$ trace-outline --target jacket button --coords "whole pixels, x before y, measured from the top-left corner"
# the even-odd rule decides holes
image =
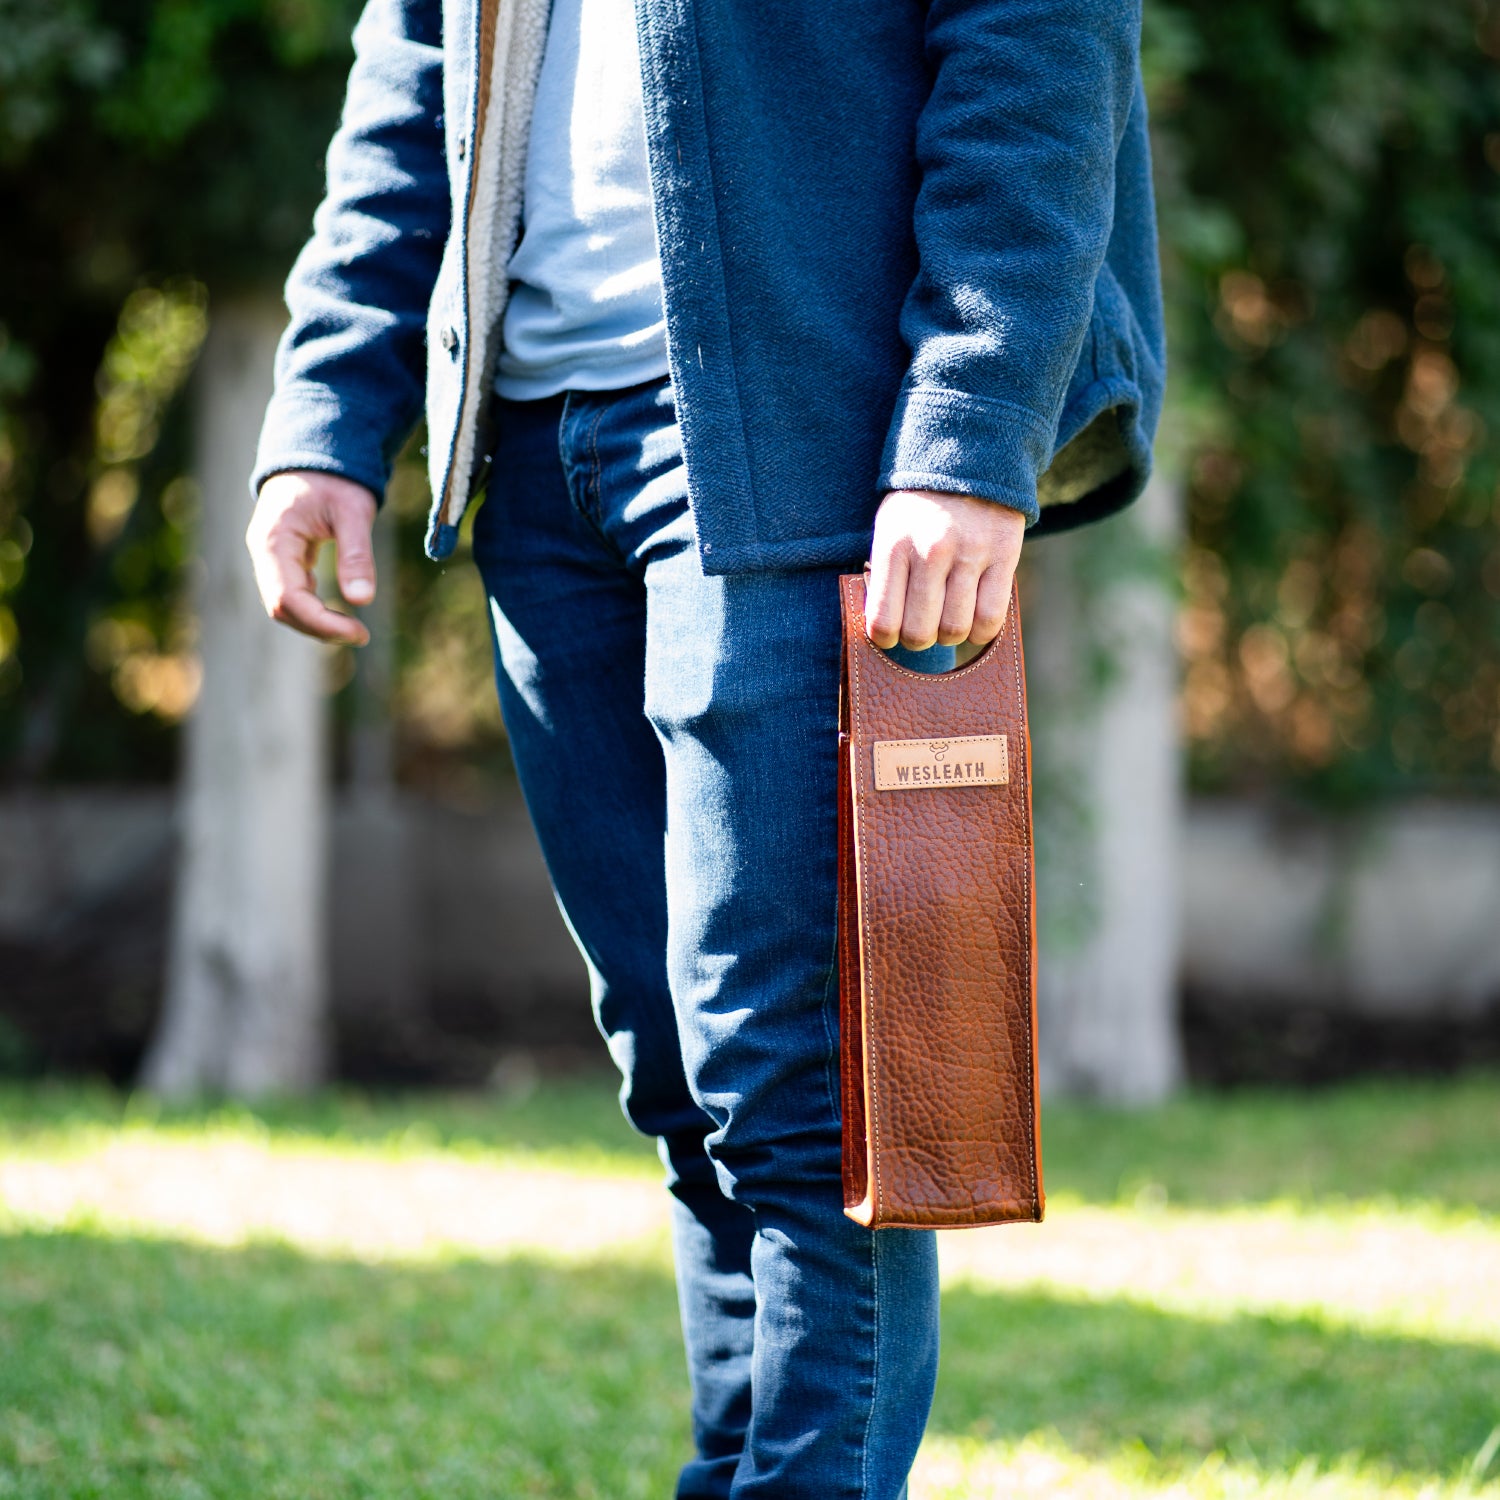
[[[458,336],[456,330],[450,326],[442,328],[439,338],[440,346],[446,351],[451,352],[456,349],[458,342]]]

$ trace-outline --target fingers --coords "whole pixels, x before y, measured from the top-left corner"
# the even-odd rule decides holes
[[[342,596],[352,605],[366,605],[374,599],[376,585],[376,574],[372,543],[374,508],[361,504],[358,498],[336,497],[332,504],[332,528],[337,551],[337,579]]]
[[[997,563],[986,570],[978,585],[971,627],[967,638],[977,645],[984,645],[997,638],[1003,629],[1009,606],[1014,574],[1014,565]]]
[[[261,587],[263,601],[271,618],[317,639],[363,646],[369,639],[369,632],[360,621],[331,608],[318,597],[313,563],[317,541],[285,532],[273,540],[269,549],[270,587]]]
[[[981,575],[978,569],[969,565],[957,564],[948,572],[941,597],[939,620],[935,634],[936,644],[955,645],[970,639],[975,613],[977,591]]]
[[[872,643],[887,650],[898,643],[913,651],[970,641],[982,646],[1002,631],[1025,528],[1025,516],[1018,510],[973,497],[923,491],[893,491],[884,498],[876,517],[867,600],[867,630]]]
[[[374,591],[374,568],[370,537],[375,508],[374,496],[364,488],[337,476],[291,471],[270,477],[263,486],[245,538],[263,605],[271,618],[319,640],[357,645],[368,643],[370,633],[361,622],[328,606],[318,596],[314,566],[319,547],[325,540],[336,540],[340,550],[339,584],[352,603],[368,602]]]
[[[876,542],[872,550],[871,569],[867,586],[866,611],[866,627],[871,642],[882,649],[894,647],[900,641],[909,583],[910,556],[906,549],[884,544],[877,526]]]
[[[939,553],[925,558],[915,558],[910,569],[899,635],[900,643],[909,650],[923,651],[936,643],[943,618],[950,564],[946,556]]]

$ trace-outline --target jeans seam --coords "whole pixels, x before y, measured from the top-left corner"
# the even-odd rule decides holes
[[[563,471],[565,485],[569,500],[575,510],[580,510],[576,493],[568,451],[568,432],[573,414],[573,392],[565,392],[559,415],[557,437],[558,459]]]
[[[558,427],[558,453],[569,501],[574,511],[602,541],[609,540],[597,515],[591,512],[587,494],[580,498],[575,480],[576,465],[570,461],[569,427],[576,425],[575,393],[569,390],[565,394]],[[587,443],[591,467],[588,484],[594,488],[595,510],[599,509],[598,499],[601,488],[600,465],[597,448],[597,432],[605,414],[605,403],[600,402]]]
[[[828,976],[825,981],[821,1014],[828,1049],[824,1072],[830,1110],[842,1133],[842,1115],[838,1086],[835,1080],[835,1068],[839,1060],[839,1032],[832,1022],[831,1011],[838,1000],[839,983],[838,898],[835,894],[835,921],[832,958],[828,967]]]
[[[596,524],[601,523],[603,510],[602,499],[602,467],[598,449],[598,434],[607,408],[605,402],[601,401],[589,436],[589,447],[592,464],[593,503],[596,515]]]
[[[871,1359],[872,1367],[870,1402],[860,1460],[860,1492],[861,1500],[867,1500],[869,1493],[869,1476],[871,1437],[879,1398],[880,1356],[880,1305],[877,1232],[869,1230],[873,1334]]]

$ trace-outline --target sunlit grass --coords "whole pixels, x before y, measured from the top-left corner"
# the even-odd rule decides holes
[[[583,1079],[511,1099],[334,1096],[258,1107],[156,1107],[100,1091],[16,1087],[0,1093],[0,1497],[511,1497],[666,1497],[688,1442],[685,1385],[658,1169],[651,1147],[625,1129],[607,1081]],[[913,1485],[913,1500],[1025,1496],[1277,1500],[1500,1500],[1500,1090],[1491,1078],[1447,1086],[1362,1088],[1306,1097],[1193,1098],[1141,1115],[1053,1106],[1046,1111],[1049,1223],[945,1236],[944,1361],[934,1418]]]
[[[1075,1459],[1108,1467],[1144,1444],[1157,1480],[1178,1480],[1218,1453],[1243,1473],[1286,1476],[1302,1464],[1321,1472],[1340,1468],[1428,1482],[1464,1480],[1500,1418],[1500,1348],[1341,1327],[1315,1315],[1294,1317],[1220,1311],[1213,1317],[1197,1317],[1125,1300],[1101,1302],[1043,1290],[1011,1291],[968,1286],[949,1288],[945,1298],[943,1374],[934,1415],[934,1432],[1005,1445],[1051,1432]]]
[[[1017,1441],[990,1442],[969,1438],[931,1437],[924,1446],[913,1483],[914,1500],[1112,1500],[1372,1500],[1465,1500],[1494,1493],[1494,1487],[1483,1487],[1470,1475],[1440,1480],[1350,1458],[1328,1465],[1306,1457],[1286,1468],[1264,1463],[1249,1455],[1235,1461],[1220,1450],[1179,1464],[1166,1464],[1142,1442],[1132,1442],[1104,1459],[1083,1459],[1052,1431]]]
[[[307,1253],[373,1261],[415,1261],[458,1254],[495,1260],[520,1253],[573,1259],[634,1248],[666,1254],[667,1199],[655,1183],[623,1175],[596,1176],[426,1148],[385,1155],[325,1142],[295,1146],[228,1133],[153,1132],[135,1127],[52,1157],[33,1149],[0,1159],[0,1230],[69,1229],[104,1235],[165,1237],[226,1248],[279,1240]],[[1318,1315],[1331,1323],[1500,1346],[1500,1222],[1376,1206],[1304,1210],[1289,1206],[1212,1210],[1130,1205],[1100,1208],[1067,1197],[1055,1200],[1045,1224],[943,1236],[941,1250],[946,1279],[995,1287],[1048,1289],[1099,1299],[1120,1299],[1201,1317],[1244,1311]]]

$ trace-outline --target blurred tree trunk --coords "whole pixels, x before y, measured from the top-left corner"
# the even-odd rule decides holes
[[[416,959],[416,941],[407,889],[411,864],[406,822],[397,792],[394,698],[397,585],[396,517],[388,504],[377,516],[373,536],[378,585],[375,600],[360,613],[371,634],[371,642],[357,653],[353,687],[354,715],[349,736],[348,794],[339,810],[340,855],[336,873],[344,911],[358,912],[358,929],[334,923],[333,940],[338,962],[337,994],[345,998],[341,1029],[365,1065],[398,1066],[421,1054],[428,1035]]]
[[[1180,931],[1179,858],[1182,800],[1176,709],[1175,596],[1171,581],[1181,517],[1181,486],[1172,476],[1157,476],[1136,506],[1109,522],[1034,545],[1024,586],[1034,759],[1039,903],[1039,1057],[1044,1091],[1134,1104],[1160,1100],[1181,1081],[1182,1059],[1177,1019]]]
[[[327,792],[322,654],[318,644],[268,620],[258,598],[243,538],[251,507],[245,487],[270,386],[274,349],[283,319],[279,305],[266,298],[216,305],[198,369],[195,470],[201,493],[201,556],[195,581],[204,680],[186,731],[180,785],[181,844],[164,1010],[142,1070],[144,1086],[171,1095],[212,1088],[240,1094],[306,1088],[321,1078],[324,1066],[326,993],[325,895]]]

